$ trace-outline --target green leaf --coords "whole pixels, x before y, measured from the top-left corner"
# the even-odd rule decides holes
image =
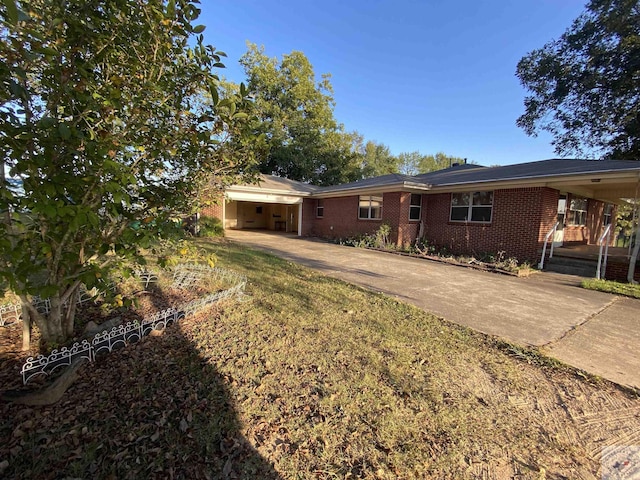
[[[69,140],[71,137],[71,131],[69,127],[65,123],[61,123],[58,127],[58,130],[60,135],[63,140]]]
[[[214,106],[218,105],[219,101],[219,97],[218,92],[216,87],[213,83],[209,83],[209,90],[212,98],[213,104]]]
[[[9,21],[12,25],[16,25],[18,22],[18,16],[19,18],[18,9],[15,0],[3,0],[4,4],[6,8],[6,15]]]
[[[197,26],[193,28],[193,32],[197,34],[198,34],[204,31],[206,27],[204,26],[206,25],[197,25]]]
[[[44,205],[41,210],[43,214],[50,218],[55,217],[57,214],[57,210],[55,206],[50,204],[48,205]]]
[[[41,53],[48,56],[58,56],[60,53],[56,50],[52,48],[48,47],[41,47],[33,50],[37,51],[35,52]]]

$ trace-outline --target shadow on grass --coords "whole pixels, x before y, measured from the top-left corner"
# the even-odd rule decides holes
[[[233,380],[224,377],[198,353],[190,338],[193,322],[213,322],[214,313],[210,311],[207,315],[185,320],[180,325],[172,325],[160,336],[146,337],[140,342],[98,358],[96,363],[83,366],[79,378],[57,404],[44,407],[28,407],[10,404],[0,404],[2,419],[0,426],[0,459],[7,461],[0,471],[1,477],[19,479],[98,478],[138,479],[142,478],[209,479],[280,479],[272,465],[256,451],[243,435],[229,387]]]

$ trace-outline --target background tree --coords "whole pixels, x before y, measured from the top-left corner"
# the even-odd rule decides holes
[[[620,159],[640,159],[640,7],[637,0],[592,0],[586,5],[586,10],[558,40],[552,41],[522,58],[517,67],[517,74],[522,84],[531,94],[525,98],[525,112],[516,122],[528,135],[535,135],[541,130],[550,132],[556,152],[561,155],[578,155],[603,156]]]
[[[372,141],[367,141],[363,148],[362,157],[362,175],[366,178],[384,175],[399,172],[399,158],[391,154],[389,147],[381,143],[377,143]]]
[[[0,273],[22,300],[26,323],[34,319],[45,342],[61,342],[73,334],[76,299],[81,285],[101,286],[115,262],[150,244],[165,221],[178,212],[188,212],[201,187],[214,177],[219,184],[231,182],[251,166],[251,155],[233,155],[248,145],[245,103],[242,98],[218,100],[217,79],[211,70],[224,66],[219,62],[223,53],[203,44],[203,26],[192,26],[199,13],[196,0],[82,0],[17,2],[5,0],[1,8],[0,45],[0,157],[14,179],[20,179],[18,188],[3,180],[0,210],[6,214],[0,224]],[[34,305],[34,295],[51,299],[50,313],[39,312]],[[209,100],[201,93],[208,90]]]
[[[248,43],[248,52],[240,59],[247,76],[249,89],[255,97],[255,108],[261,122],[257,132],[264,135],[268,146],[266,158],[260,163],[260,170],[264,173],[273,174],[291,179],[323,185],[347,182],[360,178],[361,174],[357,164],[358,158],[354,150],[352,134],[345,133],[343,126],[337,123],[333,114],[334,103],[332,87],[329,80],[330,76],[325,73],[317,83],[312,65],[303,53],[296,51],[284,56],[281,61],[265,56],[264,48]]]
[[[467,161],[463,158],[449,156],[442,152],[439,152],[434,155],[424,155],[417,151],[414,152],[402,153],[398,155],[399,172],[408,175],[416,175],[426,173],[451,167],[455,163],[462,164]]]

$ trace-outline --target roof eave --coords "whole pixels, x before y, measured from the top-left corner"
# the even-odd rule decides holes
[[[313,192],[311,196],[314,198],[320,198],[343,197],[357,195],[362,195],[378,193],[385,193],[403,191],[423,192],[427,191],[432,187],[429,185],[424,183],[406,182],[396,182],[393,183],[382,185],[355,186],[344,188],[334,188],[322,189],[321,191]]]
[[[243,192],[260,193],[280,195],[290,195],[294,196],[307,197],[311,196],[315,192],[310,192],[294,190],[282,189],[265,188],[257,186],[234,185],[234,186],[228,188],[225,190],[232,192]]]
[[[537,176],[532,176],[517,178],[496,180],[492,179],[468,182],[453,182],[444,184],[434,185],[430,189],[433,193],[445,191],[456,191],[467,190],[475,188],[493,189],[520,188],[524,185],[531,187],[543,187],[547,186],[557,188],[558,186],[595,181],[619,179],[626,179],[630,181],[636,180],[640,180],[640,170],[614,170],[584,173],[573,173]]]

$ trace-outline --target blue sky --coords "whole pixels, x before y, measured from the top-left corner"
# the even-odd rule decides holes
[[[202,13],[198,22],[207,26],[204,33],[206,42],[227,53],[225,76],[238,83],[246,78],[237,61],[246,50],[246,40],[264,46],[267,56],[278,58],[295,50],[305,52],[319,80],[321,73],[330,73],[336,102],[335,117],[349,131],[357,130],[367,139],[383,143],[395,154],[417,150],[426,155],[441,151],[485,165],[518,163],[555,157],[549,136],[529,137],[514,124],[523,110],[524,91],[515,75],[516,63],[527,53],[560,36],[583,10],[587,0],[462,0],[458,1],[352,0],[314,2],[303,0],[202,0]]]

